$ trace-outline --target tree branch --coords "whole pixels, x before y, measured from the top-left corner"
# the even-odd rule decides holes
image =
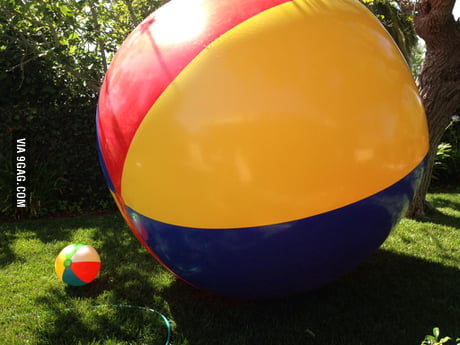
[[[108,67],[106,57],[104,40],[101,38],[102,36],[101,28],[99,23],[98,18],[97,12],[93,1],[89,1],[89,4],[92,17],[94,25],[96,29],[96,33],[98,37],[97,40],[102,60],[102,64],[103,66],[104,72],[106,72]]]
[[[436,48],[440,43],[448,41],[452,39],[452,34],[458,26],[453,16],[452,12],[455,4],[455,0],[420,0],[417,4],[416,8],[417,12],[414,22],[416,31],[419,36],[424,39],[427,45]]]
[[[33,51],[37,58],[41,57],[45,57],[52,60],[56,65],[56,62],[65,59],[69,63],[59,63],[60,68],[77,79],[84,81],[91,90],[98,92],[100,88],[100,82],[95,80],[89,75],[79,72],[77,67],[78,63],[74,61],[74,57],[68,54],[56,52],[56,48],[64,47],[59,37],[59,34],[53,22],[49,18],[45,16],[40,20],[35,17],[33,13],[22,13],[15,9],[6,11],[12,16],[18,16],[23,20],[31,24],[37,28],[42,28],[50,33],[51,39],[44,39],[39,42],[25,37],[20,31],[16,34],[24,47],[29,48]],[[104,44],[99,35],[99,44],[102,52],[102,61],[105,71],[107,68],[107,63],[105,55]],[[22,69],[25,64],[33,60],[33,59],[26,60],[23,56],[20,63],[9,69],[12,70],[18,67]],[[26,5],[22,2],[24,6]]]
[[[61,68],[66,72],[76,78],[85,82],[91,90],[98,92],[100,89],[100,83],[94,80],[89,78],[70,66],[66,64],[60,64]],[[22,33],[18,33],[18,36],[26,47],[28,47],[34,51],[37,57],[40,57],[50,55],[53,60],[56,62],[59,56],[52,48],[47,50],[43,52],[40,48],[23,36]],[[20,63],[19,65],[24,66],[28,62],[33,60],[31,59]]]
[[[453,114],[460,106],[460,27],[459,22],[455,22],[452,12],[456,0],[420,0],[417,4],[417,14],[414,20],[415,27],[417,34],[425,40],[427,49],[425,59],[417,81],[425,110],[429,129],[430,148],[426,159],[427,165],[420,187],[408,212],[408,216],[423,216],[426,208],[426,196],[429,187],[438,145]]]
[[[128,9],[131,19],[133,23],[133,27],[136,27],[139,23],[139,22],[136,16],[130,0],[124,0],[124,2]]]

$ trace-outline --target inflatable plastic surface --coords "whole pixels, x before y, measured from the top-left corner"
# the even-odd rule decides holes
[[[188,283],[216,294],[247,298],[268,298],[288,295],[318,287],[339,277],[354,268],[381,245],[404,213],[419,183],[428,147],[428,136],[425,115],[417,89],[400,51],[376,18],[358,1],[288,0],[172,0],[149,16],[130,34],[113,59],[102,86],[98,105],[97,132],[101,164],[110,190],[133,233],[158,261]]]
[[[60,279],[65,283],[72,286],[82,286],[91,283],[97,276],[100,270],[101,264],[100,258],[96,250],[91,246],[79,243],[75,243],[67,246],[60,252],[55,261],[55,270],[58,277]]]

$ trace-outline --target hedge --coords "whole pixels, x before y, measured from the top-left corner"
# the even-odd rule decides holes
[[[0,125],[0,144],[3,149],[0,158],[0,210],[2,219],[12,219],[74,214],[116,208],[109,193],[98,161],[95,128],[96,96],[86,90],[69,87],[69,81],[55,75],[52,68],[43,61],[38,60],[13,70],[0,80],[0,110],[2,118]],[[17,139],[25,139],[25,152],[18,152]],[[16,206],[22,201],[26,204],[26,208]],[[20,175],[24,175],[26,180],[22,181]],[[25,189],[25,199],[21,200]]]

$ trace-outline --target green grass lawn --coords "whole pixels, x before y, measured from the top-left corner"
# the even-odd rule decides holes
[[[439,326],[442,336],[460,337],[460,189],[454,192],[430,194],[430,201],[445,213],[422,221],[404,219],[381,248],[352,272],[337,281],[317,290],[302,295],[279,300],[251,302],[231,300],[210,295],[186,285],[162,268],[135,239],[119,215],[94,216],[4,224],[0,224],[0,344],[113,344],[165,344],[167,333],[166,325],[158,314],[138,309],[118,306],[128,305],[152,308],[166,315],[172,326],[171,343],[175,345],[275,344],[368,345],[418,345],[434,326]],[[54,261],[61,248],[75,241],[93,245],[99,252],[102,262],[101,274],[92,284],[82,287],[68,287],[58,280],[54,272]]]

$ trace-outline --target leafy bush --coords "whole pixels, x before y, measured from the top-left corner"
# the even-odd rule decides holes
[[[0,126],[0,146],[5,149],[0,156],[0,208],[3,218],[9,219],[14,218],[50,216],[60,214],[72,214],[104,208],[114,208],[101,171],[97,157],[95,123],[96,96],[60,77],[56,75],[52,67],[43,60],[38,59],[21,67],[9,71],[0,86],[0,111],[3,117]],[[15,140],[20,137],[26,138],[25,165],[27,210],[16,207],[16,145]],[[15,53],[7,50],[0,53],[0,61],[8,63],[8,54]]]
[[[442,141],[438,146],[438,148],[435,163],[433,169],[433,177],[432,175],[433,185],[452,185],[460,183],[460,116],[453,116],[452,120],[443,136]]]
[[[438,327],[434,327],[436,328],[433,328],[433,334],[431,335],[426,335],[424,339],[421,344],[422,345],[441,345],[449,343],[453,339],[449,337],[448,336],[440,338],[440,331]],[[460,338],[456,338],[456,345],[460,345]]]

